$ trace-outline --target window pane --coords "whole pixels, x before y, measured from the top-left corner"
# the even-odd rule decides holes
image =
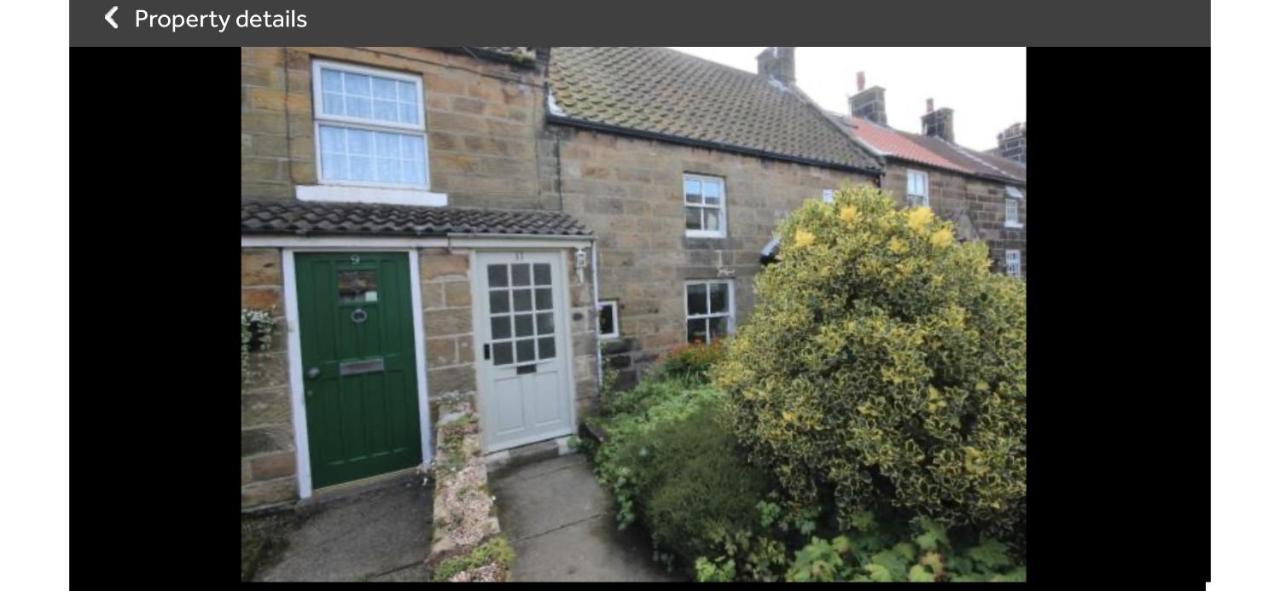
[[[704,202],[709,205],[719,205],[721,201],[721,194],[722,196],[721,185],[719,182],[707,181],[703,183],[703,192]]]
[[[398,103],[381,100],[373,100],[373,117],[378,120],[395,122],[399,120]]]
[[[533,264],[534,278],[535,285],[551,285],[551,275],[550,264],[544,263]]]
[[[717,317],[709,319],[710,332],[709,336],[711,340],[713,340],[725,337],[728,333],[728,317]]]
[[[687,313],[691,315],[707,314],[707,288],[706,284],[692,284],[687,286]]]
[[[687,342],[693,343],[696,342],[707,343],[707,323],[706,319],[692,319],[687,321]]]
[[[346,129],[346,144],[347,152],[354,155],[371,155],[373,152],[373,133],[365,130],[351,129]]]
[[[490,313],[504,313],[510,311],[510,304],[507,290],[496,290],[490,292],[489,297]]]
[[[349,95],[347,94],[345,102],[346,115],[354,117],[371,118],[371,102],[369,98]]]
[[[376,181],[380,182],[395,183],[401,182],[399,160],[379,158],[375,160]]]
[[[511,322],[508,316],[503,315],[501,316],[495,316],[491,318],[491,339],[506,339],[511,337]]]
[[[546,337],[538,339],[538,356],[539,360],[543,360],[555,357],[555,337]]]
[[[717,231],[721,228],[720,217],[723,214],[721,209],[705,208],[703,211],[705,222],[705,229],[711,231]]]
[[[377,156],[384,158],[399,158],[400,154],[400,134],[384,133],[376,133],[374,137],[375,141],[375,152]]]
[[[533,316],[530,314],[517,314],[515,317],[515,337],[524,337],[533,336]]]
[[[702,229],[701,216],[702,207],[690,207],[686,206],[686,229],[691,230],[698,230]]]
[[[416,85],[412,83],[404,81],[398,81],[398,101],[414,106],[418,105],[418,96],[416,90]]]
[[[533,339],[526,339],[522,340],[516,341],[517,362],[522,363],[536,360],[534,350],[535,347]]]
[[[375,272],[370,270],[360,271],[339,271],[338,276],[338,302],[377,302],[377,281]]]
[[[336,115],[344,115],[344,104],[342,95],[334,93],[324,93],[322,99],[322,113]]]
[[[349,156],[349,180],[374,181],[373,164],[371,158],[360,156]]]
[[[614,317],[615,305],[611,303],[602,304],[599,316],[599,334],[613,334],[616,330],[614,326]]]
[[[701,203],[701,185],[700,181],[686,179],[684,182],[685,199],[687,203]]]
[[[554,334],[554,317],[553,313],[539,313],[536,320],[537,332],[540,335]]]
[[[507,265],[488,265],[488,281],[490,287],[504,287],[508,285],[507,269]]]
[[[327,93],[339,93],[343,92],[341,72],[331,69],[321,68],[321,74],[322,92]]]
[[[527,289],[518,289],[513,290],[514,306],[515,311],[528,311],[532,310],[532,297],[531,290]]]
[[[370,78],[366,75],[347,72],[344,72],[344,92],[347,94],[362,97],[369,97],[371,93],[370,88]]]
[[[511,264],[512,274],[512,285],[517,286],[525,286],[530,285],[530,270],[528,264]]]
[[[724,313],[728,312],[728,284],[722,283],[709,284],[710,292],[710,313]]]
[[[378,100],[394,102],[397,101],[397,96],[396,81],[391,79],[377,77],[372,80],[373,97]]]
[[[324,179],[333,179],[338,180],[350,178],[349,171],[346,165],[347,161],[345,155],[326,152],[323,152],[321,166]]]
[[[536,309],[541,310],[548,310],[552,309],[553,300],[552,299],[552,290],[549,288],[540,288],[536,290]]]
[[[493,351],[493,359],[495,365],[504,365],[512,363],[512,342],[498,342],[492,345]]]
[[[416,105],[411,105],[403,103],[398,103],[398,113],[399,121],[410,124],[418,124],[417,117],[418,109]]]

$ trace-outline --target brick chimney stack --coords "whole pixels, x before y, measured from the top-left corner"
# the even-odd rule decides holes
[[[949,108],[934,109],[933,98],[928,98],[926,104],[926,113],[922,118],[922,133],[927,136],[940,138],[950,142],[954,142],[953,110]]]
[[[1005,158],[1026,164],[1026,124],[1019,121],[997,135],[998,143],[997,154]]]
[[[850,110],[851,115],[872,121],[880,125],[887,126],[887,115],[884,95],[885,89],[876,85],[870,88],[865,88],[865,72],[859,71],[856,76],[858,92],[849,98]]]
[[[765,76],[779,81],[790,86],[795,84],[795,74],[794,47],[769,47],[757,56],[758,75]]]

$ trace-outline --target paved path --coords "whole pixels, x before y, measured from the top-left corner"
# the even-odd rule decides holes
[[[353,497],[333,500],[317,506],[289,536],[289,544],[280,560],[257,577],[260,581],[428,581],[427,571],[423,565],[430,545],[432,510],[430,489],[422,485],[422,477],[401,480],[385,488],[362,493]]]
[[[663,581],[681,580],[652,561],[652,551],[644,532],[635,526],[618,531],[609,498],[593,476],[587,458],[581,454],[570,454],[490,474],[490,486],[497,498],[501,527],[514,547],[516,558],[511,579],[518,581]]]

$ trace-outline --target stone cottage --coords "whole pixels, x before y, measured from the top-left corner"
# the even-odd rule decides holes
[[[994,268],[1012,275],[1024,276],[1027,270],[1026,249],[1026,204],[1025,125],[1018,123],[998,135],[1000,147],[995,150],[1022,160],[1015,160],[993,153],[970,149],[954,142],[954,111],[949,108],[933,109],[933,99],[927,100],[919,134],[892,129],[887,122],[885,89],[879,86],[866,87],[864,72],[857,73],[857,93],[849,98],[849,113],[827,113],[849,133],[884,160],[883,187],[908,203],[928,206],[941,216],[955,223],[960,240],[982,240],[989,246]]]
[[[242,307],[271,311],[277,320],[276,337],[265,351],[251,353],[254,375],[242,386],[242,508],[302,500],[329,488],[414,469],[431,460],[432,430],[440,401],[459,398],[475,401],[486,453],[568,436],[597,402],[604,364],[617,369],[624,386],[673,346],[730,334],[753,308],[751,283],[776,223],[805,199],[819,199],[845,185],[881,183],[887,159],[814,104],[795,84],[794,48],[770,48],[758,56],[758,72],[746,72],[663,48],[289,48],[242,48]]]

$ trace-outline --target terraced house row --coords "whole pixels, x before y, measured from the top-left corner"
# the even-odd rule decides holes
[[[243,48],[242,49],[242,307],[270,311],[278,325],[270,345],[252,355],[254,373],[242,388],[242,507],[249,508],[296,501],[331,487],[410,469],[430,461],[437,405],[456,397],[475,401],[486,453],[568,436],[597,403],[603,367],[618,369],[624,387],[668,349],[729,334],[752,313],[752,279],[760,269],[777,222],[807,199],[824,199],[843,185],[879,185],[957,222],[959,237],[989,241],[997,269],[1026,273],[1026,164],[955,145],[949,109],[926,113],[921,135],[893,130],[869,107],[875,88],[853,96],[850,113],[825,113],[795,85],[794,48],[769,48],[759,56],[758,73],[742,71],[663,48]]]

